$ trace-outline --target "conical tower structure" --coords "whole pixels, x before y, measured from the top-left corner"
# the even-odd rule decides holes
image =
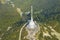
[[[33,20],[33,7],[31,5],[31,20],[30,20],[28,25],[27,26],[28,28],[33,29],[37,26],[36,25],[34,21]]]
[[[30,13],[31,13],[31,18],[30,21],[27,24],[23,26],[25,28],[22,30],[22,32],[20,32],[21,34],[20,35],[23,34],[23,32],[27,34],[21,36],[22,38],[19,39],[37,40],[36,35],[40,30],[38,23],[37,23],[33,20],[33,7],[31,6],[31,12]],[[23,31],[24,30],[24,31]]]

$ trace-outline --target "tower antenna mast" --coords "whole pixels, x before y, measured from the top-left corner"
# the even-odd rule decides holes
[[[31,6],[31,21],[33,21],[33,6]]]

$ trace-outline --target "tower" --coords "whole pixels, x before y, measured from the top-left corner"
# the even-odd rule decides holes
[[[40,31],[39,25],[33,20],[33,7],[31,6],[31,10],[30,13],[31,13],[31,18],[29,22],[27,22],[27,24],[25,25],[25,28],[24,28],[25,30],[22,33],[24,32],[25,33],[26,32],[26,35],[23,37],[24,39],[28,39],[28,40],[36,40],[37,38],[35,37],[37,33]],[[24,26],[23,26],[24,27]],[[20,33],[21,33],[21,32]],[[20,35],[21,35],[21,34]]]
[[[28,35],[26,37],[27,39],[32,40],[36,40],[37,38],[35,36],[37,32],[38,34],[39,28],[39,27],[37,23],[33,20],[33,7],[31,5],[31,18],[28,24],[27,25],[26,30],[28,33]]]
[[[34,20],[33,22],[33,6],[31,6],[31,18],[27,26],[28,29],[35,29],[37,26],[35,22]]]
[[[31,5],[31,21],[33,21],[33,7]]]

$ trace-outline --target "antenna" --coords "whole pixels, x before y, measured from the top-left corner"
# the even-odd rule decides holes
[[[31,5],[31,21],[33,21],[33,7]]]

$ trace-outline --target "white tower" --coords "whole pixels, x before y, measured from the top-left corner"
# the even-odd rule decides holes
[[[31,5],[31,21],[33,21],[33,7]]]
[[[36,26],[35,22],[33,20],[33,7],[31,5],[31,20],[30,20],[28,25],[26,26],[30,29],[34,29]]]
[[[31,5],[31,19],[27,25],[26,30],[28,33],[29,34],[25,37],[28,39],[31,40],[36,40],[36,37],[35,36],[38,31],[39,31],[39,27],[37,23],[34,21],[33,20],[33,7]]]

